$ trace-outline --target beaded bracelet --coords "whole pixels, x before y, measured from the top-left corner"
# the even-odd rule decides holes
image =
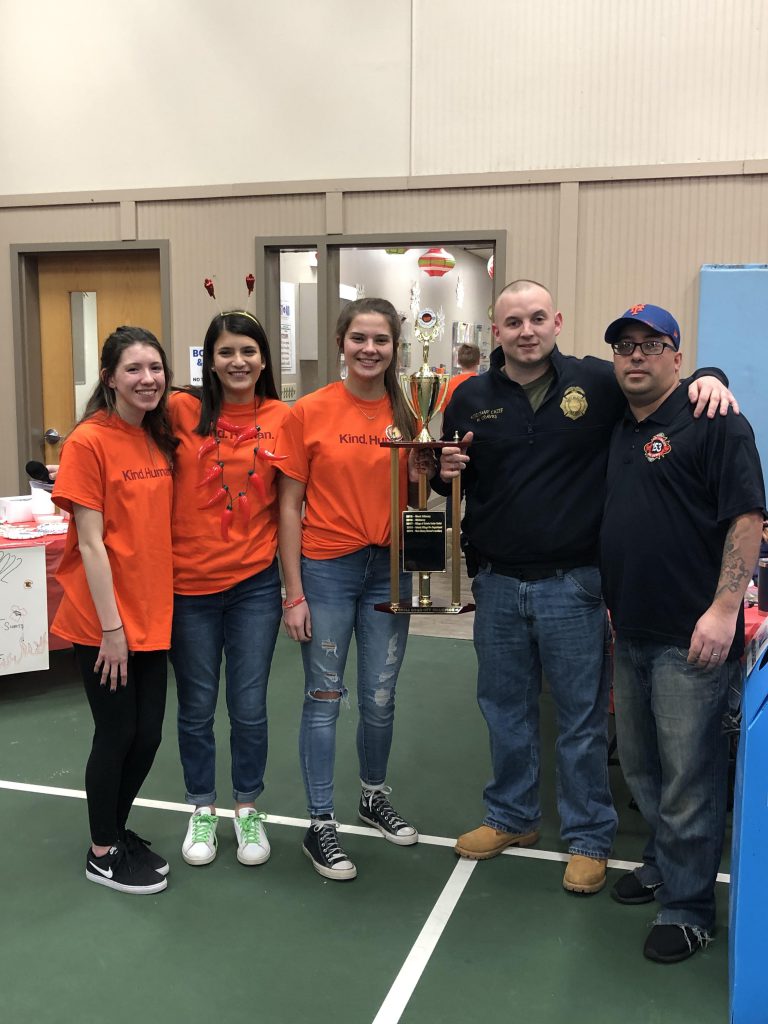
[[[303,594],[291,601],[286,601],[288,600],[282,602],[282,607],[284,610],[288,610],[297,606],[306,601],[305,597]]]

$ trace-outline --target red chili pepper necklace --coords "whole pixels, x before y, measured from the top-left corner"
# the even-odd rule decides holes
[[[212,435],[201,444],[197,456],[201,469],[208,455],[215,452],[215,462],[204,470],[196,488],[202,489],[212,484],[218,484],[217,489],[198,510],[203,510],[214,507],[225,500],[220,519],[222,540],[228,541],[230,528],[235,518],[233,493],[225,478],[226,463],[220,456],[220,445],[219,428],[236,435],[233,450],[250,441],[254,441],[252,467],[248,470],[244,490],[238,491],[236,497],[237,509],[246,525],[250,517],[250,503],[248,490],[251,486],[263,505],[267,504],[267,494],[264,482],[256,468],[258,458],[270,462],[283,461],[288,456],[278,456],[260,445],[260,428],[257,423],[252,427],[244,427],[219,417],[213,428]]]

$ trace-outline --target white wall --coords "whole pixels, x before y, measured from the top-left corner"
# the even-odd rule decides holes
[[[760,159],[768,158],[768,5],[762,0],[501,0],[391,0],[384,5],[358,0],[288,0],[281,4],[252,0],[134,0],[0,1],[0,195],[108,189],[603,166]]]
[[[409,153],[410,0],[388,0],[384,16],[381,6],[352,0],[289,0],[279,3],[251,0],[129,0],[66,0],[0,0],[0,195],[116,188],[407,174]]]

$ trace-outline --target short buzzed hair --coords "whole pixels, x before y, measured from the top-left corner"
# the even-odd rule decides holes
[[[519,279],[505,285],[499,294],[498,298],[506,292],[516,293],[528,290],[532,287],[538,287],[545,291],[550,297],[554,307],[554,298],[549,288],[537,281],[528,279]]]

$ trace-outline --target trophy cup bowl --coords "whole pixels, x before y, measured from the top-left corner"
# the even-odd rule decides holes
[[[451,604],[447,606],[433,606],[430,588],[431,572],[446,572],[446,536],[445,513],[427,509],[428,490],[426,474],[420,473],[418,484],[418,508],[401,512],[399,494],[399,468],[398,449],[430,448],[438,450],[450,444],[467,447],[458,438],[445,442],[434,440],[428,430],[430,420],[444,405],[451,375],[432,371],[428,359],[429,345],[441,335],[444,322],[442,311],[438,314],[428,308],[420,311],[415,322],[415,335],[423,344],[423,364],[415,373],[399,375],[399,385],[410,411],[417,421],[419,431],[412,441],[388,439],[381,442],[382,446],[391,448],[390,472],[391,494],[390,512],[391,526],[390,553],[390,601],[374,605],[376,610],[393,614],[457,614],[475,609],[473,604],[461,604],[459,531],[456,527],[452,533]],[[418,574],[418,601],[401,601],[399,593],[399,575],[402,560],[402,570]],[[460,481],[456,476],[453,480],[451,497],[454,521],[457,525],[460,518]]]
[[[438,374],[425,365],[414,374],[401,374],[399,380],[401,389],[410,410],[416,419],[420,429],[414,438],[414,442],[429,443],[434,441],[428,430],[429,421],[443,407],[450,378],[448,374]]]

